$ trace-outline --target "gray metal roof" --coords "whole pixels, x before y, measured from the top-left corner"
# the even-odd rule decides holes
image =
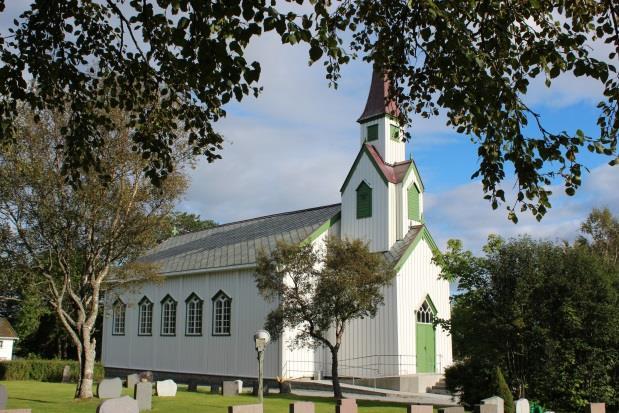
[[[396,265],[402,257],[411,243],[413,243],[417,237],[424,227],[424,225],[411,226],[408,232],[403,239],[396,241],[393,245],[390,250],[385,252],[384,256],[387,262],[393,265]]]
[[[269,254],[276,246],[277,241],[284,241],[292,243],[298,243],[304,240],[324,223],[340,212],[341,204],[334,204],[325,206],[261,217],[225,224],[202,231],[174,237],[163,242],[140,260],[144,262],[156,262],[161,266],[160,271],[163,275],[175,273],[191,272],[236,266],[253,265],[256,261],[256,252],[262,250]]]

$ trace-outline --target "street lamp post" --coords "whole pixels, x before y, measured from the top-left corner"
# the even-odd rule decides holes
[[[257,351],[258,367],[258,394],[261,405],[263,402],[263,379],[264,373],[263,369],[264,353],[266,347],[270,340],[270,334],[265,330],[259,330],[253,335],[256,351]]]

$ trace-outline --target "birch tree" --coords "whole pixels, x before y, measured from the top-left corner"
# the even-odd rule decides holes
[[[158,228],[186,187],[186,178],[178,167],[158,189],[153,186],[143,172],[147,161],[143,155],[132,150],[131,130],[125,127],[123,115],[115,113],[118,128],[106,131],[105,143],[96,149],[101,162],[97,168],[82,173],[79,186],[69,185],[63,168],[64,144],[62,133],[70,114],[46,111],[34,114],[22,112],[14,126],[19,133],[19,139],[0,147],[0,224],[5,231],[1,247],[3,256],[11,256],[21,270],[44,282],[46,299],[76,346],[80,368],[75,398],[92,398],[92,390],[96,340],[93,327],[100,310],[102,288],[107,281],[137,282],[156,273],[156,268],[136,263],[135,259],[155,242]],[[182,164],[182,158],[176,157],[174,162]]]

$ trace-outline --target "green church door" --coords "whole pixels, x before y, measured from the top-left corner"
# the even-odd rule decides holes
[[[435,313],[434,307],[428,297],[417,311],[416,318],[416,359],[417,373],[432,373],[436,371],[435,360],[436,360],[435,339],[435,330],[432,323]]]

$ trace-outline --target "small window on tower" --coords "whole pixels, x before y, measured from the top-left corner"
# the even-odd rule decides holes
[[[392,140],[396,141],[400,141],[400,128],[396,125],[391,124],[390,127],[390,136]]]
[[[357,219],[366,218],[372,216],[372,190],[366,182],[363,180],[356,190],[357,200]]]
[[[378,139],[378,125],[372,125],[367,127],[367,141],[374,141]]]

